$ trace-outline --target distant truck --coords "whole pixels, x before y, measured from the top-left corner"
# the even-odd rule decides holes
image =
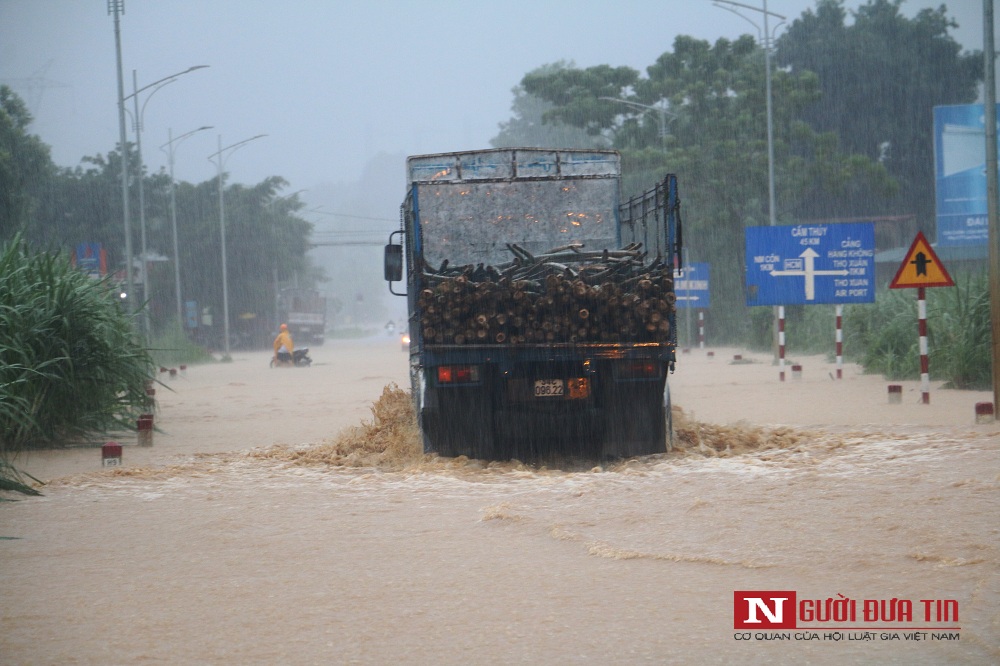
[[[313,289],[292,287],[280,290],[278,294],[278,314],[280,322],[287,324],[296,345],[322,345],[325,338],[327,301],[318,290]]]
[[[676,360],[674,269],[681,252],[681,228],[676,180],[671,174],[642,196],[620,203],[620,157],[616,151],[517,149],[498,149],[408,157],[407,190],[401,213],[401,229],[392,233],[385,249],[385,277],[392,293],[408,297],[411,389],[426,452],[483,459],[535,459],[553,454],[605,459],[664,452],[671,432],[668,378]],[[392,284],[405,280],[405,292],[397,291]]]

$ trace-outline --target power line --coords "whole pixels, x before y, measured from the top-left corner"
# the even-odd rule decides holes
[[[385,221],[398,223],[398,218],[388,218],[365,216],[346,213],[338,213],[315,210],[303,211],[309,213],[313,213],[318,215],[322,215],[338,217],[343,217],[366,220],[379,221]]]
[[[362,246],[379,247],[385,245],[385,240],[351,240],[309,242],[310,247],[348,246]]]

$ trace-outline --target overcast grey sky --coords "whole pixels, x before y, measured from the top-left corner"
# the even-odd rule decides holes
[[[126,0],[121,29],[126,95],[132,92],[132,69],[137,70],[139,87],[195,65],[211,66],[179,78],[150,97],[143,93],[143,153],[151,171],[167,164],[161,148],[171,127],[175,136],[205,125],[214,125],[178,146],[175,163],[177,179],[198,182],[214,176],[216,167],[206,158],[217,150],[217,135],[226,146],[258,134],[268,134],[228,156],[225,168],[235,181],[252,184],[274,174],[290,180],[289,192],[323,182],[349,182],[377,153],[410,154],[484,148],[510,114],[511,90],[527,71],[562,59],[583,67],[600,64],[627,65],[643,71],[683,33],[711,41],[756,32],[748,22],[703,0],[512,0],[497,2],[450,0]],[[0,0],[0,79],[24,97],[36,119],[30,130],[51,146],[56,164],[75,167],[83,156],[108,153],[119,142],[113,20],[106,0]],[[982,48],[982,0],[944,1],[961,26],[953,35],[969,50]],[[815,4],[810,0],[769,0],[768,9],[793,19]],[[906,16],[942,4],[943,0],[909,0],[902,6]],[[859,0],[847,0],[846,7],[857,8]]]

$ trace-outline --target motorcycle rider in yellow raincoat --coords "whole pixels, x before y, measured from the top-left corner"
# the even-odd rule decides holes
[[[280,327],[280,331],[274,342],[274,361],[275,365],[280,365],[291,366],[293,363],[293,358],[294,346],[291,334],[289,333],[287,324],[282,323]]]

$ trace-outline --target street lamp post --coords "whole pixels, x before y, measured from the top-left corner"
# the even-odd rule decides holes
[[[188,132],[174,139],[172,135],[172,129],[168,129],[168,142],[159,148],[168,152],[168,157],[170,181],[170,200],[173,244],[176,304],[178,321],[178,325],[182,326],[183,318],[181,280],[179,257],[179,249],[176,207],[176,187],[174,173],[175,143],[178,145],[191,136],[198,132],[212,128],[212,126],[204,126]]]
[[[763,0],[763,13],[765,44],[766,109],[767,125],[769,199],[769,222],[772,227],[776,224],[775,181],[774,170],[773,112],[771,65],[772,38],[769,30],[768,19],[767,0]]]
[[[773,117],[771,71],[771,46],[773,38],[769,24],[769,17],[772,16],[782,20],[774,27],[775,31],[787,18],[767,10],[767,0],[762,0],[762,7],[757,7],[730,0],[714,0],[713,5],[734,13],[756,27],[764,43],[765,61],[766,111],[768,164],[768,198],[769,226],[776,226],[776,207],[774,161]],[[780,366],[779,376],[784,380],[784,358],[780,351],[781,325],[784,315],[784,306],[774,306],[773,353]],[[763,30],[753,21],[732,7],[737,7],[761,13],[763,17]]]
[[[218,136],[218,151],[207,158],[211,161],[215,161],[218,169],[218,184],[221,246],[221,261],[223,296],[224,346],[225,358],[230,358],[229,319],[227,263],[224,204],[223,187],[223,170],[226,157],[225,151],[234,151],[254,140],[268,136],[265,134],[260,134],[223,148],[221,135]]]
[[[125,242],[126,285],[125,290],[128,303],[132,304],[133,294],[132,251],[128,183],[128,157],[125,114],[125,103],[121,51],[120,13],[124,13],[124,0],[108,0],[108,13],[113,14],[116,51],[117,75],[117,102],[119,118],[119,135],[121,155],[121,176],[122,202]]]
[[[209,65],[197,65],[166,77],[140,88],[137,83],[137,72],[133,69],[133,93],[124,99],[133,99],[135,110],[133,120],[135,126],[137,157],[139,164],[139,200],[143,296],[148,301],[149,294],[147,244],[145,219],[144,190],[143,182],[144,178],[141,146],[142,120],[146,105],[154,94],[162,87],[173,82],[181,75],[200,69],[207,68]],[[149,314],[149,308],[144,308],[144,325],[147,341],[151,333]],[[152,92],[148,95],[140,111],[139,100],[139,93],[152,88]]]
[[[773,227],[776,223],[775,185],[774,169],[773,121],[771,71],[771,54],[773,37],[770,32],[769,21],[770,15],[782,20],[774,27],[775,31],[787,18],[783,16],[767,10],[767,0],[762,0],[762,8],[757,7],[730,0],[714,0],[713,4],[739,16],[753,25],[760,33],[761,27],[732,7],[737,7],[761,13],[763,17],[762,41],[764,42],[765,60],[766,108],[768,164],[769,216],[769,224]]]
[[[599,97],[600,100],[613,101],[628,105],[637,108],[654,111],[658,112],[659,132],[663,149],[666,150],[667,124],[667,116],[677,117],[665,109],[666,101],[660,106],[654,106],[615,97]]]
[[[278,254],[275,247],[272,247],[272,255],[273,259],[272,268],[272,274],[274,297],[274,325],[277,330],[281,322],[279,321],[280,305],[280,293],[278,277]],[[277,203],[291,199],[303,192],[309,191],[306,189],[301,189],[288,195],[276,197],[270,202],[269,206],[272,216],[271,230],[272,238],[272,245],[277,246],[277,235],[275,227],[276,207]]]

